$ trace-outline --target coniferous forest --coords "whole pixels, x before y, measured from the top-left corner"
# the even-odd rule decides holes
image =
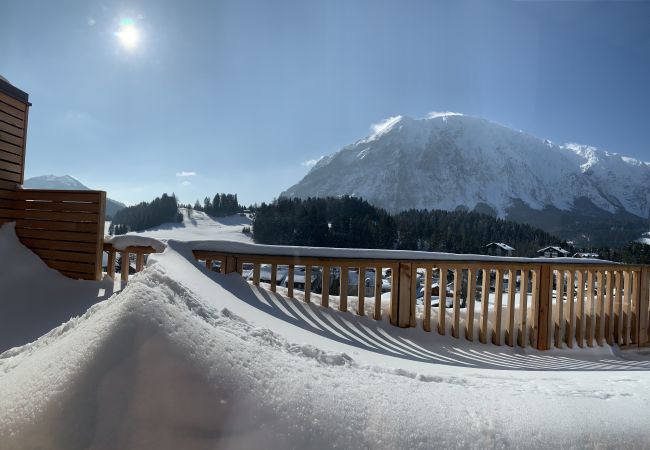
[[[217,217],[222,217],[238,213],[244,209],[238,202],[237,194],[217,193],[211,200],[209,197],[205,197],[202,205],[198,200],[197,200],[192,209],[205,212],[206,214]]]
[[[118,211],[114,216],[109,230],[109,234],[123,234],[130,231],[142,231],[148,228],[169,222],[182,222],[183,217],[178,210],[178,203],[174,193],[170,196],[165,193],[150,202],[142,202],[136,205],[127,207]]]
[[[290,245],[400,249],[462,253],[485,253],[487,244],[491,242],[503,242],[515,248],[515,254],[519,256],[537,256],[536,251],[544,246],[561,243],[559,238],[528,225],[502,220],[481,213],[463,211],[421,210],[411,210],[392,215],[358,198],[345,196],[340,198],[280,199],[270,204],[263,204],[256,210],[253,224],[254,238],[257,243]]]

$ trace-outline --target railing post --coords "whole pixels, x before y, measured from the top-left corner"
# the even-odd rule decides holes
[[[241,267],[238,263],[238,258],[234,256],[226,256],[224,259],[223,264],[224,262],[224,267],[222,273],[225,274],[236,272],[237,272],[240,267]]]
[[[390,324],[394,326],[398,326],[399,293],[399,272],[400,268],[398,263],[390,266],[391,273],[390,280],[391,278],[391,283],[389,315],[389,320]]]
[[[294,286],[295,270],[295,266],[291,263],[288,268],[287,281],[287,297],[292,298],[294,297]]]
[[[550,321],[552,304],[551,301],[551,269],[549,265],[542,265],[539,269],[539,288],[536,296],[533,300],[537,314],[537,321],[536,325],[537,333],[536,348],[539,350],[547,350],[550,348],[549,343],[549,333],[548,333]]]
[[[391,322],[395,321],[397,326],[404,328],[411,327],[411,297],[413,269],[411,263],[399,263],[396,271],[394,270],[392,275],[394,283],[391,289],[395,289],[397,294],[397,304],[395,309],[396,317],[397,318],[393,319],[393,311],[391,307]]]
[[[126,282],[128,281],[129,271],[129,253],[125,251],[121,251],[121,281]]]
[[[144,253],[141,251],[136,254],[136,272],[139,272],[143,270],[144,264]]]
[[[348,266],[342,265],[340,266],[339,289],[339,310],[343,312],[347,312],[348,296],[348,280],[349,270]]]
[[[639,347],[648,343],[648,308],[650,284],[650,267],[643,267],[640,274],[639,299],[637,303],[637,320],[638,326],[637,339],[637,343]]]
[[[111,251],[110,249],[108,254],[107,269],[107,273],[110,278],[115,279],[115,267],[116,255],[116,251],[111,245]]]
[[[527,333],[528,303],[528,280],[529,270],[527,266],[521,270],[520,289],[520,320],[518,334],[518,343],[520,347],[525,348],[527,343]]]
[[[259,262],[255,262],[257,263],[254,263],[253,276],[253,283],[254,285],[259,287],[260,283],[260,278],[261,266]]]
[[[330,279],[330,266],[324,264],[322,267],[321,290],[321,306],[325,307],[329,307],[329,301]]]
[[[311,290],[312,265],[308,264],[305,267],[304,290],[304,301],[308,303],[310,302]]]
[[[375,320],[381,320],[381,307],[382,273],[382,268],[379,266],[375,266],[375,279],[374,298],[375,296],[374,303],[374,314],[373,316]]]
[[[358,272],[358,293],[357,314],[360,315],[365,315],[365,267],[359,265]]]
[[[276,292],[277,287],[277,264],[272,262],[271,267],[270,284],[270,288],[271,292]],[[225,261],[224,264],[225,266]]]

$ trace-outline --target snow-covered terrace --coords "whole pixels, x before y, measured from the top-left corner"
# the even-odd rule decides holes
[[[23,325],[37,322],[49,330],[35,340],[23,335],[21,345],[0,354],[0,440],[3,448],[431,448],[643,447],[650,437],[646,411],[650,396],[650,362],[643,350],[621,352],[615,345],[571,350],[565,345],[547,352],[482,344],[413,328],[396,328],[388,322],[389,303],[382,302],[382,320],[320,306],[316,300],[310,303],[285,297],[286,289],[278,286],[275,293],[247,282],[238,273],[222,274],[207,270],[193,255],[195,243],[169,239],[163,252],[151,255],[144,271],[133,276],[127,284],[71,280],[50,269],[19,242],[10,226],[0,227],[0,245],[13,263],[0,260],[0,289],[11,294],[0,299],[3,312],[12,304],[12,315],[0,314],[0,328],[5,343],[9,329],[20,342]],[[79,316],[59,325],[43,312],[45,308]],[[77,303],[84,300],[91,305],[87,311]]]

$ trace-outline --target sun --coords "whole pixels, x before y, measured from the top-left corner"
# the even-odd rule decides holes
[[[125,18],[120,21],[120,26],[119,30],[115,33],[120,43],[124,48],[128,50],[132,50],[136,48],[139,42],[140,38],[140,34],[137,28],[136,28],[134,20],[129,18]]]

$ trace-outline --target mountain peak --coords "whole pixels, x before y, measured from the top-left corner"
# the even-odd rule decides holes
[[[25,188],[52,189],[66,189],[85,190],[89,190],[89,188],[73,177],[69,175],[58,176],[53,174],[44,175],[30,178],[25,180],[24,185]]]
[[[482,118],[449,112],[433,112],[423,118],[415,119],[400,115],[394,116],[372,126],[372,134],[320,160],[304,178],[280,195],[299,198],[348,195],[361,197],[373,204],[392,212],[410,209],[440,209],[453,210],[459,207],[470,209],[480,208],[495,211],[499,217],[508,217],[510,208],[521,204],[538,211],[550,207],[565,211],[572,210],[577,199],[584,198],[609,214],[624,210],[644,219],[650,214],[650,165],[616,154],[577,144],[560,145]]]

